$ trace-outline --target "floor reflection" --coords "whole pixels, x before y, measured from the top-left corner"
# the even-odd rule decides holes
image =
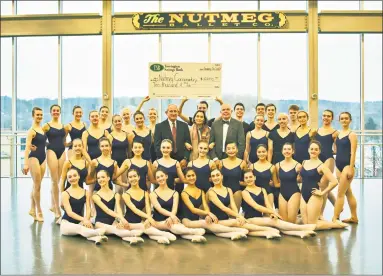
[[[382,270],[382,213],[381,182],[365,180],[362,185],[356,180],[353,186],[359,205],[360,224],[345,230],[321,231],[315,238],[303,240],[293,237],[283,236],[281,240],[267,240],[260,238],[249,238],[243,241],[234,242],[207,234],[208,243],[202,245],[179,239],[168,247],[145,238],[145,243],[138,246],[132,246],[116,237],[110,237],[108,243],[99,247],[81,237],[60,237],[59,228],[53,221],[53,214],[47,211],[49,207],[50,185],[49,180],[44,180],[42,191],[42,205],[45,219],[45,223],[34,223],[28,214],[31,183],[30,179],[19,179],[12,184],[10,180],[2,179],[1,193],[1,271],[5,274],[77,274],[81,273],[92,274],[132,273],[139,274],[147,273],[164,274],[186,273],[195,274],[209,273],[268,274],[380,274]],[[324,217],[331,218],[333,207],[328,203]],[[344,217],[349,216],[348,208],[346,204]]]

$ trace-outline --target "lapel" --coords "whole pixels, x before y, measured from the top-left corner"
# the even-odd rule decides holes
[[[171,138],[171,140],[173,140],[172,137],[172,133],[169,122],[170,121],[166,120],[164,122],[163,120],[165,133],[165,137],[167,136]]]

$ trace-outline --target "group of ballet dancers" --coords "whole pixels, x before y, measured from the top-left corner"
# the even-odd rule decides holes
[[[87,128],[82,119],[83,112],[80,106],[73,107],[73,121],[66,125],[60,123],[61,107],[53,104],[50,109],[51,121],[42,126],[43,110],[37,107],[32,110],[33,124],[27,135],[23,174],[30,172],[33,181],[30,214],[38,223],[44,221],[40,203],[40,191],[47,164],[49,169],[52,185],[50,210],[54,213],[62,235],[80,235],[98,244],[107,241],[107,235],[115,235],[132,244],[143,242],[142,233],[161,244],[168,244],[176,239],[176,234],[193,242],[206,242],[205,231],[234,241],[254,235],[270,239],[281,237],[280,233],[305,238],[316,235],[314,231],[347,227],[349,223],[358,223],[356,211],[356,201],[350,186],[355,173],[356,134],[350,130],[351,114],[344,111],[338,116],[343,129],[337,131],[330,126],[335,114],[330,110],[324,111],[322,117],[323,126],[315,130],[308,126],[308,114],[293,105],[289,109],[289,114],[280,113],[275,121],[276,105],[257,104],[253,128],[246,132],[246,149],[242,158],[238,158],[238,141],[225,141],[225,159],[211,161],[209,154],[212,146],[208,139],[198,139],[188,163],[179,162],[171,157],[174,145],[171,139],[161,140],[161,158],[155,158],[153,142],[157,121],[157,110],[148,109],[149,125],[145,126],[145,115],[140,110],[149,97],[145,97],[133,115],[135,126],[130,123],[131,113],[127,107],[109,121],[109,109],[104,106],[89,113],[90,124]],[[329,222],[322,217],[327,199],[334,205],[334,216]],[[351,218],[339,221],[346,196],[351,212]],[[231,119],[241,121],[244,109],[235,110],[236,117]],[[201,110],[199,105],[195,116],[200,112],[206,113],[206,107]],[[336,197],[330,191],[337,186],[338,190]],[[201,129],[196,118],[193,123]],[[227,104],[221,103],[221,108],[227,108]],[[336,177],[332,174],[336,166]]]

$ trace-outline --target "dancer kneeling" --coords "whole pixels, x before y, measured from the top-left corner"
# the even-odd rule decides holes
[[[241,228],[237,228],[225,226],[218,223],[218,218],[212,213],[210,211],[206,201],[206,197],[204,191],[196,187],[196,171],[192,168],[187,168],[185,171],[185,177],[188,182],[188,185],[181,194],[182,203],[181,207],[183,217],[182,222],[186,227],[193,228],[203,228],[209,230],[217,236],[237,240],[246,237],[248,230]],[[205,217],[205,219],[201,219],[200,217]]]
[[[302,181],[302,185],[300,205],[301,214],[302,214],[303,223],[308,224],[317,224],[316,230],[322,230],[334,228],[346,228],[348,225],[337,220],[333,222],[323,220],[319,220],[320,215],[323,202],[323,196],[327,194],[338,185],[338,181],[331,172],[330,169],[319,160],[319,156],[321,152],[321,144],[317,141],[314,140],[310,142],[308,152],[309,150],[310,160],[303,161],[300,174]],[[328,187],[322,191],[319,189],[319,184],[323,174],[330,182]]]
[[[100,190],[92,196],[93,201],[95,204],[96,209],[95,228],[104,228],[107,235],[113,234],[120,237],[125,241],[127,241],[131,244],[135,244],[139,242],[143,242],[143,239],[139,237],[144,232],[141,230],[130,230],[130,225],[122,215],[121,207],[119,203],[121,197],[118,193],[114,193],[109,186],[110,177],[107,171],[101,169],[97,174],[97,181],[100,186]],[[115,207],[118,212],[115,212]]]
[[[93,225],[90,221],[90,194],[79,186],[79,182],[80,176],[76,168],[70,168],[67,173],[67,179],[71,186],[66,191],[62,192],[62,201],[65,212],[62,218],[60,229],[61,235],[66,235],[71,236],[76,235],[80,235],[98,244],[102,241],[107,241],[107,237],[104,236],[105,230],[103,229],[93,229]],[[86,203],[86,216],[83,215],[84,207]]]
[[[143,190],[139,185],[140,181],[140,177],[138,171],[135,169],[129,169],[127,174],[128,180],[129,185],[130,183],[131,188],[122,195],[122,197],[126,205],[126,212],[124,217],[128,222],[131,229],[136,229],[142,231],[150,237],[148,238],[155,240],[159,243],[164,244],[168,244],[172,241],[176,241],[176,236],[171,233],[159,230],[155,228],[157,224],[155,220],[151,217],[151,207],[148,192]]]
[[[254,174],[252,170],[246,170],[244,173],[244,181],[247,185],[246,189],[242,193],[243,200],[242,203],[242,208],[245,214],[245,218],[250,223],[261,226],[266,226],[278,228],[283,234],[297,236],[302,238],[317,235],[312,231],[316,228],[316,224],[299,225],[288,222],[282,220],[282,218],[272,207],[268,199],[266,189],[256,186]],[[270,217],[264,217],[264,215],[268,215]]]
[[[155,172],[155,177],[159,187],[153,191],[150,195],[150,200],[154,208],[153,218],[156,222],[157,229],[170,231],[175,234],[180,235],[182,238],[190,240],[193,242],[204,242],[207,240],[202,236],[205,234],[205,230],[201,228],[192,229],[185,226],[181,223],[179,218],[176,216],[178,208],[179,196],[178,192],[170,189],[167,184],[168,174],[164,169],[160,168]]]
[[[222,182],[223,177],[221,172],[217,169],[211,171],[211,177],[214,187],[210,189],[207,195],[209,207],[212,213],[218,217],[219,224],[231,227],[238,227],[243,228],[249,230],[248,235],[253,236],[260,236],[265,237],[269,239],[274,238],[280,238],[279,230],[269,227],[259,226],[249,223],[243,216],[238,213],[238,210],[234,201],[233,194],[231,189],[224,186]],[[235,219],[229,218],[234,217]]]

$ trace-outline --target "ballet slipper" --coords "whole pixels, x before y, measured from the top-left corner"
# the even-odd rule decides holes
[[[201,236],[203,236],[205,233],[205,229],[201,228],[195,228],[194,231],[194,235]]]
[[[31,210],[30,210],[28,214],[31,216],[32,216],[33,219],[36,220],[36,215],[35,211]]]
[[[156,241],[160,244],[164,244],[166,245],[170,244],[169,238],[168,240],[166,237],[162,237],[160,238]]]
[[[196,236],[192,238],[191,241],[193,243],[202,243],[204,238],[201,236]],[[205,240],[206,242],[206,239]]]
[[[41,222],[45,221],[44,220],[43,215],[41,212],[39,212],[36,217],[36,221]]]
[[[177,239],[175,235],[169,232],[165,232],[164,236],[170,241],[176,241],[176,239]]]
[[[106,229],[104,228],[97,228],[96,230],[100,236],[105,236]]]
[[[55,213],[55,208],[54,207],[50,207],[49,210],[53,213]]]
[[[266,238],[269,239],[278,239],[282,237],[278,234],[275,234],[274,233],[266,235]]]
[[[232,242],[233,241],[237,240],[246,239],[247,237],[247,235],[242,233],[237,233],[235,234],[231,237]]]
[[[342,222],[347,223],[353,223],[358,224],[358,218],[352,217],[350,217],[350,218],[342,220]]]
[[[60,225],[62,220],[62,217],[61,217],[56,220],[56,224]]]
[[[108,237],[104,235],[102,235],[101,234],[100,239],[102,242],[107,242],[108,241]]]

